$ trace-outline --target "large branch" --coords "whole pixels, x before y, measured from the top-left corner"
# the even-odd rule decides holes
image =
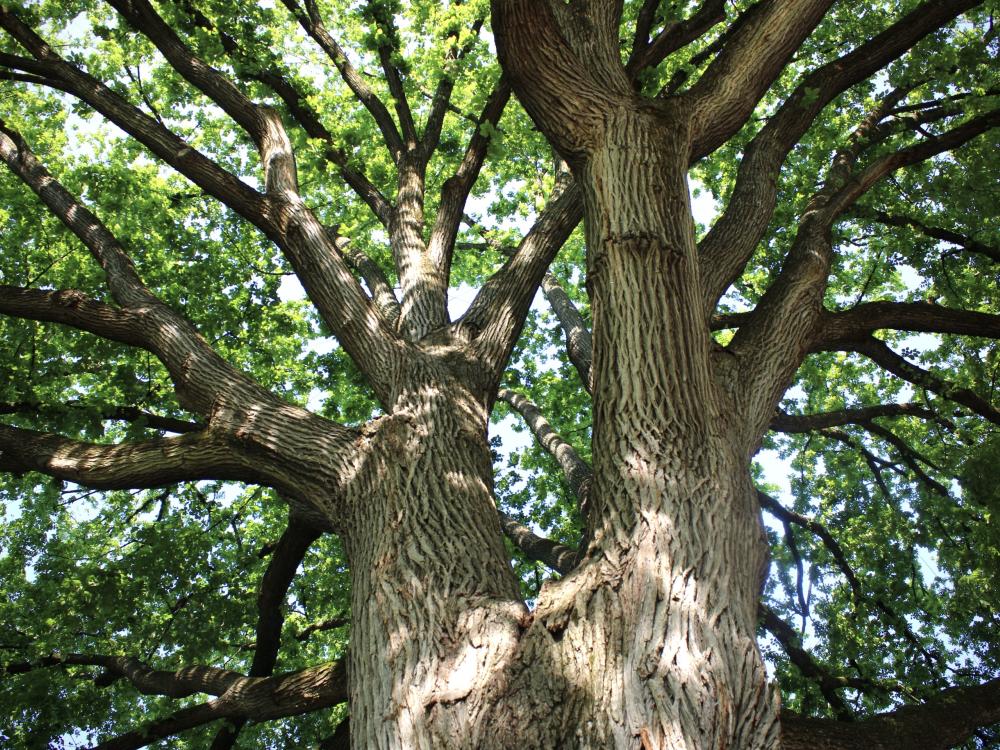
[[[583,211],[580,192],[574,181],[558,186],[532,228],[520,243],[518,249],[502,269],[493,275],[482,288],[460,322],[470,326],[478,333],[475,344],[482,357],[483,364],[494,387],[499,382],[502,371],[520,334],[533,298],[549,265],[581,219]]]
[[[902,167],[915,164],[957,147],[1000,124],[1000,109],[977,116],[950,130],[876,159],[862,169],[856,165],[872,142],[878,144],[882,134],[879,125],[904,94],[906,89],[897,89],[890,92],[866,117],[837,152],[822,187],[813,197],[803,214],[791,249],[780,272],[748,319],[739,329],[728,348],[739,360],[739,401],[752,417],[745,438],[749,445],[755,445],[787,385],[810,347],[817,327],[823,319],[822,299],[833,254],[831,227],[837,218],[880,179]]]
[[[542,289],[547,301],[559,320],[565,336],[567,355],[577,371],[585,388],[589,394],[592,390],[590,372],[592,361],[592,335],[583,317],[566,292],[551,273],[546,273],[542,281]]]
[[[964,123],[936,136],[924,138],[914,145],[899,150],[877,159],[860,172],[853,175],[837,193],[831,197],[828,210],[839,216],[845,211],[877,182],[898,169],[924,161],[932,157],[960,146],[982,134],[1000,126],[1000,108],[976,116]]]
[[[91,319],[103,322],[113,315],[121,322],[124,317],[130,320],[129,343],[137,344],[155,353],[168,369],[184,405],[206,417],[217,406],[223,390],[231,394],[240,389],[244,397],[267,398],[266,392],[216,354],[186,319],[163,303],[147,289],[140,279],[125,248],[98,218],[76,199],[41,165],[20,135],[0,122],[0,156],[23,182],[37,194],[55,216],[80,239],[105,272],[112,295],[124,309],[118,314],[86,299],[74,299],[72,292],[50,293],[4,288],[14,303],[7,308],[15,314],[16,303],[37,309],[49,303],[51,312],[80,320],[90,314]]]
[[[948,688],[921,705],[910,705],[857,722],[840,722],[829,720],[804,718],[788,714],[782,716],[782,750],[885,750],[944,750],[958,745],[971,737],[977,729],[1000,721],[1000,679],[995,679],[978,686]]]
[[[384,363],[401,355],[392,329],[373,307],[322,226],[295,191],[292,157],[280,120],[273,111],[258,109],[255,116],[263,120],[260,145],[270,184],[268,196],[262,195],[187,145],[183,140],[110,90],[107,86],[62,59],[12,12],[0,6],[0,24],[49,70],[63,80],[74,94],[138,140],[161,159],[255,225],[280,246],[293,265],[307,293],[332,331],[366,375],[380,398],[389,398],[390,387],[384,380]],[[180,50],[169,47],[171,56],[178,57],[177,65],[192,67],[191,76],[214,93],[220,73],[200,68],[182,44]]]
[[[280,194],[286,191],[298,192],[297,177],[291,144],[280,117],[274,110],[255,104],[228,78],[195,55],[179,38],[173,30],[159,15],[147,0],[107,0],[127,21],[153,43],[172,67],[186,80],[214,102],[248,133],[258,149],[264,170],[266,192]]]
[[[621,64],[618,48],[618,28],[610,29],[604,17],[596,18],[578,6],[569,7],[560,0],[492,0],[492,23],[500,61],[527,112],[546,134],[563,157],[572,164],[593,146],[603,126],[609,108],[616,106],[616,100],[633,97],[632,85]],[[579,42],[576,49],[571,43],[570,36]],[[609,40],[613,30],[613,51]]]
[[[142,314],[122,309],[92,299],[80,290],[46,290],[0,285],[0,314],[43,322],[54,322],[74,327],[114,341],[137,347],[150,349],[151,345]]]
[[[581,508],[585,508],[592,478],[592,469],[578,454],[572,446],[563,440],[533,403],[524,396],[508,389],[501,389],[497,396],[512,407],[520,414],[542,448],[546,450],[558,463],[572,492],[576,497]]]
[[[156,120],[135,107],[95,78],[63,59],[13,12],[6,7],[0,5],[0,26],[36,58],[36,64],[51,77],[61,81],[62,88],[83,101],[145,146],[154,154],[206,192],[231,208],[266,233],[271,229],[263,213],[264,196],[202,154]]]
[[[714,151],[742,126],[767,90],[805,39],[822,19],[834,0],[762,0],[748,11],[748,18],[728,41],[720,54],[695,84],[682,95],[693,117],[692,154],[694,158]]]
[[[946,307],[926,302],[872,302],[858,305],[848,310],[825,312],[819,324],[815,337],[816,345],[821,343],[824,348],[835,348],[838,344],[864,338],[878,330],[888,329],[927,333],[950,334],[991,338],[1000,338],[1000,315]]]
[[[529,528],[520,523],[512,517],[500,511],[499,513],[501,528],[514,545],[530,559],[541,563],[561,574],[568,575],[575,566],[578,556],[577,550],[537,535]]]
[[[779,170],[786,157],[825,106],[839,94],[902,55],[921,39],[977,4],[981,0],[931,0],[922,4],[864,44],[808,74],[745,149],[732,195],[725,211],[700,243],[702,276],[707,308],[714,309],[716,302],[746,265],[765,232],[776,204]]]
[[[152,742],[219,719],[264,721],[307,713],[340,704],[347,700],[347,670],[339,661],[272,677],[260,678],[239,676],[217,699],[180,710],[169,716],[148,723],[138,729],[98,744],[92,750],[137,750]]]
[[[0,424],[0,470],[18,474],[30,471],[37,471],[56,478],[99,489],[129,489],[157,487],[181,482],[213,479],[255,482],[260,479],[257,467],[231,444],[209,430],[138,442],[110,445],[87,443],[52,434]]]

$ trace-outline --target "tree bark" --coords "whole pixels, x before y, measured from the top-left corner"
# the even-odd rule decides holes
[[[452,375],[452,363],[462,355],[461,346],[449,343],[425,346],[424,356],[411,360],[393,411],[364,430],[345,516],[339,520],[353,573],[350,673],[364,677],[350,682],[351,734],[355,749],[489,747],[481,736],[484,714],[491,704],[486,695],[515,647],[525,611],[504,549],[492,491],[492,463],[486,436],[487,413],[484,395]]]

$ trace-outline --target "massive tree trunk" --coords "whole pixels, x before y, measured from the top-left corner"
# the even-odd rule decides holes
[[[487,406],[463,359],[469,353],[450,341],[423,346],[401,374],[394,410],[365,429],[360,439],[356,474],[351,481],[343,532],[353,574],[350,673],[365,677],[351,681],[351,720],[355,748],[456,748],[480,745],[470,740],[489,706],[483,691],[500,673],[515,644],[525,613],[503,543],[492,493],[492,462],[486,437]],[[466,381],[456,378],[455,370],[466,373]]]
[[[766,552],[748,467],[748,453],[727,417],[726,390],[713,379],[686,181],[687,124],[625,104],[608,113],[600,144],[575,165],[584,200],[594,321],[594,467],[588,556],[577,572],[545,588],[531,616],[518,603],[515,583],[500,547],[485,433],[488,403],[454,339],[430,346],[406,368],[393,411],[365,431],[345,532],[354,576],[351,670],[367,679],[352,681],[352,727],[360,747],[767,748],[778,745],[777,704],[755,643],[756,609]]]

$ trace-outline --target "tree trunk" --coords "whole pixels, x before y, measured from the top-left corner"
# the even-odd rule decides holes
[[[748,452],[740,443],[726,407],[726,391],[710,376],[710,336],[703,315],[686,176],[687,135],[682,124],[625,106],[608,111],[601,144],[575,169],[584,194],[594,335],[594,482],[591,498],[591,546],[583,568],[543,592],[520,657],[519,706],[510,713],[526,717],[507,746],[594,748],[775,748],[778,744],[778,694],[769,686],[755,639],[756,610],[767,551],[748,469]]]
[[[471,747],[486,708],[482,691],[501,671],[516,643],[525,612],[503,543],[492,493],[492,461],[486,437],[487,413],[483,398],[453,376],[453,360],[461,355],[446,345],[410,363],[392,413],[375,421],[362,435],[356,477],[352,480],[348,528],[343,529],[353,577],[350,664],[350,700],[352,745],[356,750]]]
[[[686,177],[686,132],[663,118],[625,107],[608,113],[604,143],[576,170],[585,198],[594,325],[594,480],[588,557],[575,573],[545,587],[531,616],[518,601],[516,582],[504,557],[492,493],[484,398],[476,393],[473,375],[457,380],[459,347],[440,346],[408,371],[393,413],[377,421],[364,437],[346,534],[354,577],[351,670],[351,712],[355,747],[378,748],[776,748],[778,697],[768,685],[755,638],[757,601],[766,552],[747,457],[727,416],[726,393],[711,377],[709,328],[703,316]]]

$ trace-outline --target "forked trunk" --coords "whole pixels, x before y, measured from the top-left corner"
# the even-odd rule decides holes
[[[393,414],[378,421],[368,436],[357,480],[350,554],[355,576],[351,668],[365,679],[352,680],[352,732],[355,748],[643,748],[762,750],[778,746],[777,695],[769,686],[755,639],[757,601],[766,552],[746,454],[727,418],[726,391],[711,376],[709,332],[702,312],[681,128],[673,131],[656,118],[625,110],[608,114],[607,140],[576,172],[585,194],[594,331],[594,470],[589,557],[575,573],[544,588],[532,615],[523,608],[500,541],[492,494],[485,408],[471,386],[435,368],[404,391]]]

